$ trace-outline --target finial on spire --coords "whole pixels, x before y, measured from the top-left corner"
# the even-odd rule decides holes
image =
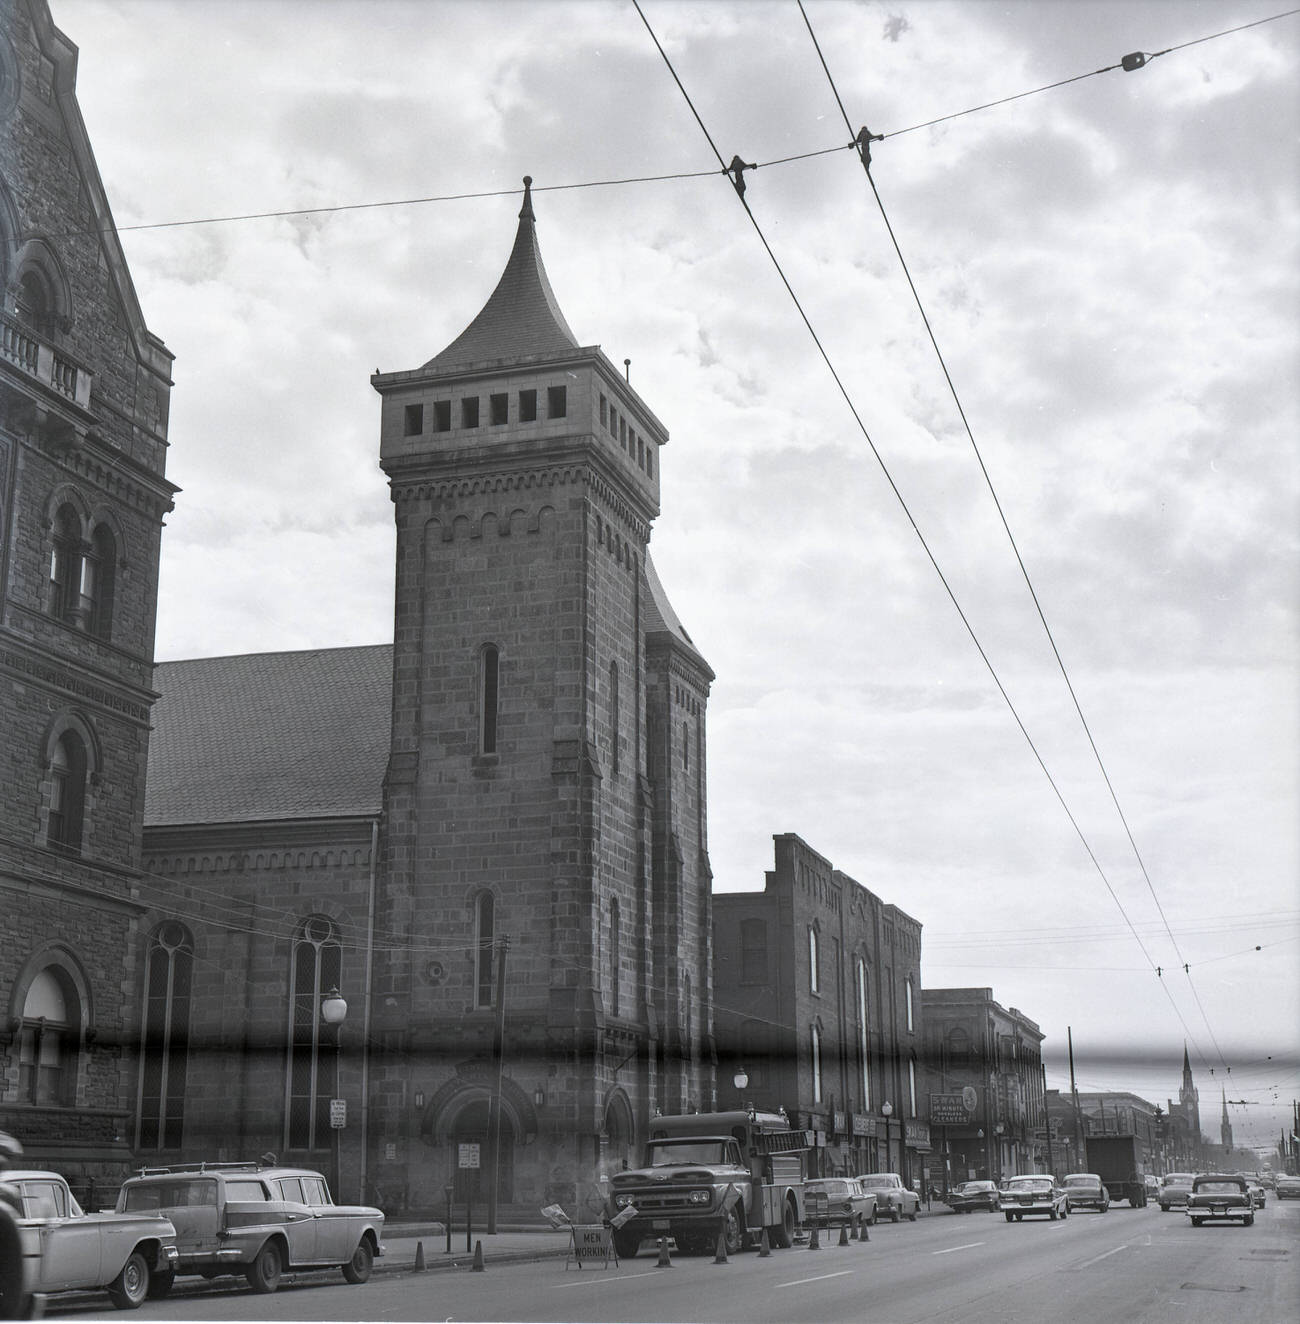
[[[532,177],[525,175],[522,181],[524,185],[524,199],[518,219],[536,220],[532,206],[531,193]]]

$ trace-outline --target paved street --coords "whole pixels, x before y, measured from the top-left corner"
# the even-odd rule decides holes
[[[750,1252],[720,1266],[711,1258],[674,1257],[672,1268],[659,1268],[651,1250],[610,1270],[566,1268],[563,1259],[488,1266],[481,1274],[463,1270],[419,1273],[392,1267],[361,1287],[347,1287],[338,1275],[305,1278],[271,1296],[254,1297],[243,1286],[185,1291],[166,1303],[146,1303],[138,1319],[216,1320],[697,1321],[876,1321],[893,1324],[960,1318],[964,1324],[1006,1324],[1043,1318],[1160,1324],[1218,1324],[1227,1318],[1252,1324],[1292,1318],[1300,1292],[1300,1205],[1271,1203],[1251,1228],[1229,1225],[1192,1229],[1183,1215],[1115,1207],[1105,1215],[1075,1213],[1067,1221],[1008,1224],[997,1215],[936,1215],[914,1224],[878,1225],[867,1242],[780,1251],[765,1260]],[[51,1318],[121,1319],[102,1298],[51,1303]]]

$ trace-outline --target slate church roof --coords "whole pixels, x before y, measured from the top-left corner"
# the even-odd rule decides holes
[[[244,655],[160,663],[154,670],[154,686],[162,695],[154,707],[145,804],[145,827],[376,815],[380,812],[391,730],[392,646],[385,645]]]
[[[531,196],[531,177],[526,177],[524,198],[513,250],[494,293],[468,327],[442,351],[422,366],[426,369],[442,369],[489,361],[559,353],[578,348],[578,343],[563,316],[546,274],[537,240]]]

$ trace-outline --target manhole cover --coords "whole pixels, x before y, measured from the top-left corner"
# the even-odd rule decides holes
[[[1247,1259],[1262,1258],[1267,1259],[1282,1259],[1290,1256],[1290,1251],[1283,1248],[1252,1249],[1247,1256],[1238,1258]]]
[[[1214,1292],[1223,1293],[1240,1293],[1249,1290],[1243,1285],[1235,1285],[1184,1283],[1180,1285],[1181,1290]]]

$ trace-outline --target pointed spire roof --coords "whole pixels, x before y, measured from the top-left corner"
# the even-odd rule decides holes
[[[559,307],[547,277],[538,246],[531,195],[531,176],[523,177],[525,189],[514,246],[500,280],[486,304],[464,331],[423,367],[441,369],[479,362],[565,352],[579,346]]]

